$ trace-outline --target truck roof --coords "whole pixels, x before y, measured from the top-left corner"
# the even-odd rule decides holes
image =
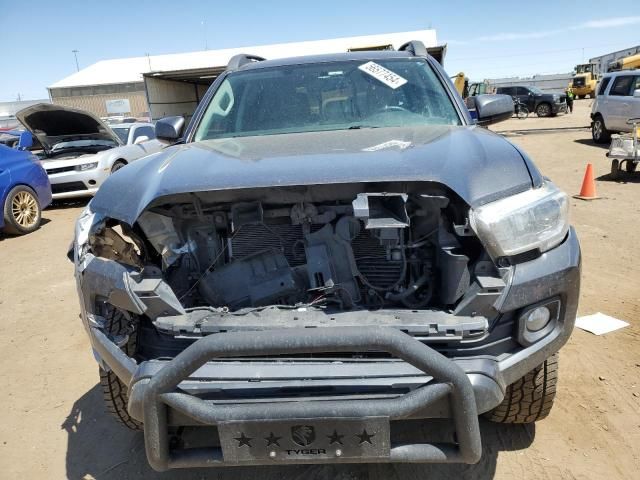
[[[405,51],[381,50],[372,50],[370,51],[362,51],[342,53],[301,56],[250,62],[241,66],[238,70],[244,70],[255,69],[293,65],[326,63],[355,60],[380,60],[392,58],[417,58],[409,52]]]

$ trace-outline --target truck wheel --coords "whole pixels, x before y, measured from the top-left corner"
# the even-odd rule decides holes
[[[592,125],[592,137],[593,141],[597,144],[602,144],[610,142],[611,136],[611,132],[606,129],[604,121],[601,115],[597,115],[594,119]]]
[[[6,198],[3,208],[4,223],[3,232],[8,234],[21,235],[33,232],[39,228],[41,221],[41,208],[37,197],[34,191],[30,188],[22,184],[11,189]]]
[[[127,386],[112,372],[99,368],[100,382],[103,392],[104,400],[108,411],[123,425],[132,430],[142,430],[142,424],[130,416],[127,410],[128,400]],[[112,307],[108,306],[104,315],[106,320],[105,329],[110,335],[129,335],[128,341],[121,348],[127,355],[131,355],[135,352],[136,344],[136,335],[135,331],[131,332],[130,326],[131,321],[126,317],[124,313]]]
[[[491,421],[499,423],[532,423],[547,417],[552,407],[556,392],[556,385],[558,377],[558,352],[550,357],[542,364],[508,387],[503,402],[495,408],[483,415]]]
[[[548,103],[540,103],[536,108],[536,113],[538,117],[546,117],[551,116],[552,112],[551,107]]]

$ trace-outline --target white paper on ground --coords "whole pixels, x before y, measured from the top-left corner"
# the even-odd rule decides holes
[[[607,333],[629,326],[629,323],[598,312],[594,314],[576,318],[575,326],[592,333],[596,335],[601,335]]]

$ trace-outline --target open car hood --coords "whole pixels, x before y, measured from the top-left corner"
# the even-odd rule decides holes
[[[16,117],[39,141],[46,153],[50,153],[56,144],[64,141],[81,140],[100,140],[113,141],[117,145],[122,145],[122,143],[114,132],[97,117],[88,112],[64,106],[40,103],[26,108],[16,113]]]

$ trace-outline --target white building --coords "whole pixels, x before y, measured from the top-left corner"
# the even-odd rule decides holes
[[[301,42],[277,44],[186,53],[117,59],[100,61],[61,80],[48,87],[52,102],[90,111],[100,116],[107,116],[116,113],[139,117],[147,115],[155,119],[171,115],[190,117],[209,86],[225,68],[231,57],[240,53],[253,54],[269,59],[360,50],[387,49],[396,49],[408,41],[421,40],[433,56],[442,62],[446,51],[446,46],[438,46],[435,29]]]

